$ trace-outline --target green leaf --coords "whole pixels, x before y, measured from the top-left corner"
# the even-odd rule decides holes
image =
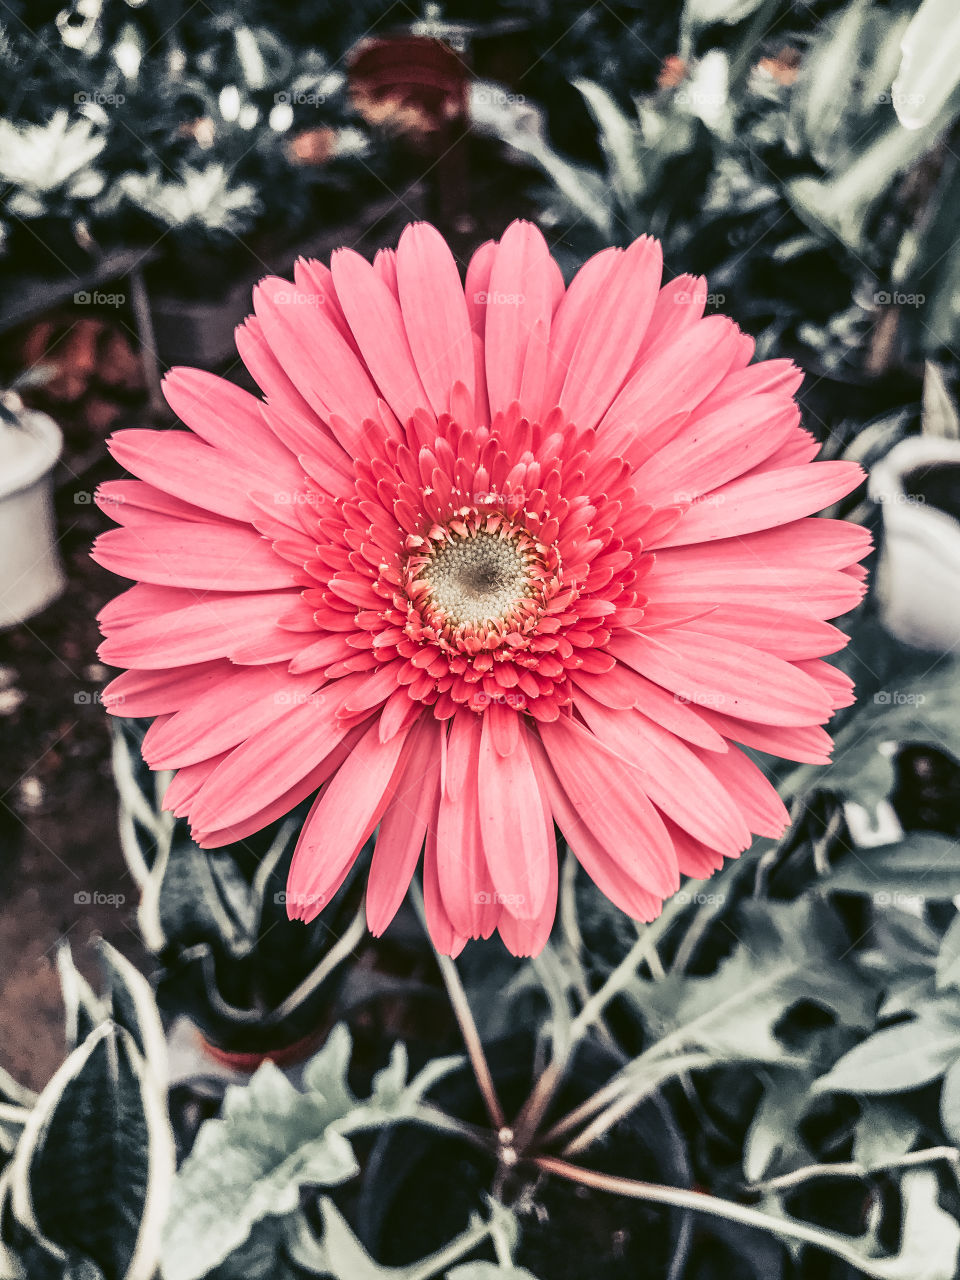
[[[796,213],[816,232],[836,238],[855,254],[868,259],[874,255],[875,247],[867,233],[868,222],[874,207],[899,175],[927,150],[935,139],[923,131],[911,133],[893,124],[836,173],[822,180],[807,176],[795,178],[785,183],[785,192]]]
[[[298,1208],[301,1185],[336,1186],[357,1174],[359,1167],[349,1142],[329,1127],[341,1108],[318,1093],[300,1094],[270,1060],[261,1065],[246,1087],[229,1086],[220,1119],[206,1121],[177,1178],[163,1253],[163,1273],[166,1280],[197,1280],[245,1243],[254,1225],[266,1217],[290,1215]]]
[[[893,761],[896,747],[909,743],[929,744],[960,758],[960,663],[945,657],[933,664],[925,657],[918,674],[906,675],[913,653],[901,647],[891,652],[886,686],[861,703],[835,735],[834,761],[827,767],[803,767],[791,773],[787,783],[790,796],[802,794],[813,785],[825,787],[845,799],[857,802],[871,815],[889,795],[895,783]],[[876,665],[872,652],[863,654],[875,669]],[[945,842],[941,839],[941,861],[946,855]],[[927,892],[918,885],[913,892]],[[871,646],[875,643],[873,632],[869,637]],[[960,863],[955,854],[951,861]]]
[[[11,1171],[11,1203],[14,1216],[55,1256],[89,1260],[98,1266],[106,1280],[152,1280],[157,1266],[160,1234],[174,1168],[173,1142],[163,1099],[127,1031],[104,1022],[71,1055],[42,1092],[17,1147]]]
[[[4,1069],[0,1066],[0,1102],[26,1108],[31,1108],[37,1100],[37,1096],[33,1091],[22,1085]]]
[[[75,967],[69,943],[63,940],[57,947],[57,966],[65,1012],[65,1037],[68,1049],[72,1051],[107,1017],[107,1011],[86,980]]]
[[[504,1224],[502,1229],[510,1239],[516,1236],[515,1220],[509,1210],[492,1203],[490,1224],[474,1217],[466,1230],[439,1251],[412,1264],[401,1267],[383,1267],[370,1257],[332,1201],[325,1197],[319,1200],[324,1233],[318,1241],[302,1220],[298,1223],[298,1237],[288,1242],[288,1252],[296,1264],[308,1272],[337,1280],[424,1280],[444,1274],[461,1280],[473,1273],[464,1268],[478,1264],[464,1264],[453,1271],[447,1270],[472,1251],[489,1236],[494,1222]],[[486,1262],[487,1270],[475,1274],[509,1280],[536,1280],[529,1272],[514,1268],[501,1268]]]
[[[151,987],[136,967],[102,938],[98,944],[99,956],[107,978],[110,1012],[114,1022],[129,1033],[143,1059],[158,1081],[166,1079],[166,1040]]]
[[[893,87],[892,97],[900,122],[906,129],[915,130],[931,123],[944,108],[960,81],[960,11],[953,0],[924,0],[904,34],[902,45],[903,57],[899,73]]]
[[[797,1128],[809,1105],[809,1077],[803,1070],[777,1070],[763,1073],[765,1085],[764,1092],[745,1139],[743,1151],[743,1172],[747,1182],[756,1182],[792,1167],[798,1167],[806,1157],[806,1152],[797,1136]]]
[[[914,1019],[879,1030],[848,1052],[813,1086],[815,1092],[844,1092],[854,1094],[886,1094],[907,1091],[936,1080],[960,1057],[960,1024],[951,1008],[941,1002],[924,1005]]]
[[[947,385],[942,367],[931,360],[926,360],[924,368],[922,426],[922,434],[936,438],[952,440],[960,439],[960,413]]]
[[[571,82],[584,98],[599,130],[599,139],[608,164],[610,182],[622,207],[628,211],[639,197],[643,185],[638,140],[637,122],[626,116],[609,93],[599,85],[584,79],[576,78]]]
[[[941,941],[936,967],[936,986],[938,990],[948,987],[960,987],[960,914],[958,914],[947,929]]]
[[[840,957],[849,949],[845,938],[835,932],[833,918],[822,904],[809,897],[791,904],[749,903],[734,926],[741,945],[708,977],[692,977],[672,972],[660,981],[643,984],[643,993],[635,997],[645,1021],[660,1042],[652,1052],[679,1045],[701,1048],[720,1062],[749,1061],[775,1063],[794,1059],[774,1032],[785,1011],[800,1001],[810,1001],[828,1010],[847,1026],[866,1026],[872,1023],[872,1007],[867,989],[853,968]]]
[[[940,1099],[940,1117],[945,1133],[954,1144],[960,1145],[960,1061],[956,1061],[949,1066],[946,1072]]]
[[[955,1280],[960,1242],[960,1227],[952,1216],[940,1207],[938,1200],[939,1183],[936,1174],[926,1168],[907,1172],[901,1180],[900,1188],[904,1206],[904,1221],[899,1252],[890,1259],[866,1259],[858,1265],[879,1280]]]
[[[878,906],[889,907],[901,898],[914,899],[948,900],[960,894],[960,853],[956,840],[936,833],[912,831],[899,843],[857,849],[841,856],[819,883],[827,890],[871,895]]]
[[[686,0],[681,18],[681,29],[693,35],[715,24],[736,25],[754,13],[765,0]]]
[[[861,1114],[854,1131],[853,1159],[868,1169],[878,1168],[899,1158],[911,1150],[921,1131],[921,1124],[913,1114],[895,1100],[882,1097],[870,1097],[859,1100]]]
[[[486,1261],[479,1261],[460,1265],[447,1273],[447,1280],[538,1280],[534,1275],[525,1268],[509,1266],[502,1266]]]

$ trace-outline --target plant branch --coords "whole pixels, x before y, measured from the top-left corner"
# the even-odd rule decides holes
[[[532,1162],[543,1171],[583,1185],[627,1197],[708,1214],[828,1251],[868,1275],[881,1280],[889,1276],[889,1258],[868,1258],[856,1245],[855,1239],[808,1223],[779,1217],[755,1208],[696,1191],[643,1182],[599,1173],[553,1157],[537,1157]]]
[[[939,1146],[911,1152],[866,1166],[856,1161],[812,1164],[782,1175],[746,1185],[750,1192],[777,1192],[790,1189],[812,1179],[822,1177],[865,1177],[876,1171],[913,1167],[941,1160],[947,1161],[955,1167],[960,1166],[960,1149],[948,1146]]]
[[[466,993],[453,960],[439,953],[434,946],[434,953],[473,1068],[474,1074],[492,1124],[499,1131],[506,1127],[506,1118],[498,1098],[479,1034],[469,1004]],[[410,890],[412,901],[429,938],[429,932],[426,928],[423,895],[419,885],[414,881]]]

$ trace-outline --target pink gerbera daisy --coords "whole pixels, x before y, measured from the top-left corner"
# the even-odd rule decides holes
[[[851,681],[822,660],[847,641],[827,620],[860,600],[868,534],[847,522],[807,518],[856,487],[863,474],[852,462],[810,462],[818,450],[792,399],[802,374],[785,359],[749,365],[754,344],[726,317],[703,317],[705,283],[683,276],[661,287],[661,248],[651,237],[594,255],[566,288],[541,233],[521,221],[474,254],[462,285],[454,258],[436,229],[415,223],[371,264],[350,250],[296,265],[295,280],[263,279],[236,343],[263,400],[205,372],[177,368],[165,380],[166,397],[189,431],[122,431],[110,440],[114,457],[140,480],[106,483],[97,496],[121,526],[97,540],[95,559],[138,583],[102,610],[103,661],[128,668],[103,695],[114,714],[156,717],[142,748],[152,768],[178,770],[164,801],[208,848],[240,840],[317,792],[294,855],[287,894],[291,916],[312,919],[341,884],[364,843],[377,830],[366,899],[370,930],[382,933],[402,900],[421,855],[429,930],[444,953],[497,929],[513,953],[537,953],[551,930],[557,894],[556,828],[600,889],[633,918],[651,920],[685,874],[704,878],[758,835],[778,836],[788,819],[777,793],[737,743],[799,761],[826,762],[832,743],[822,726],[851,696]]]

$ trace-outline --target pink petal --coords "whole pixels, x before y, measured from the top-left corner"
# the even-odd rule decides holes
[[[528,361],[538,361],[540,368],[539,387],[529,387],[530,402],[539,405],[542,394],[547,352],[546,340],[552,313],[557,269],[541,232],[530,223],[518,220],[509,225],[493,256],[486,298],[486,320],[482,330],[485,348],[486,381],[491,412],[503,411],[515,400],[519,399]]]
[[[310,699],[291,706],[285,715],[239,745],[209,779],[199,794],[191,816],[196,826],[209,828],[238,823],[266,805],[304,777],[332,751],[348,731],[336,713],[344,692],[333,694],[317,693]]]
[[[593,428],[605,413],[627,376],[654,309],[662,270],[662,252],[659,242],[644,235],[633,242],[615,264],[582,327],[571,357],[558,402],[569,418],[582,429]]]
[[[253,487],[253,474],[249,465],[206,445],[191,433],[178,431],[126,430],[114,434],[108,442],[111,453],[123,467],[162,490],[199,507],[233,519],[251,521],[259,511],[247,496],[247,490]]]
[[[351,249],[342,249],[332,255],[331,266],[341,304],[367,366],[386,400],[402,422],[428,403],[409,345],[399,304],[395,296],[370,264]]]
[[[375,936],[380,936],[393,918],[407,891],[423,846],[429,822],[435,813],[439,794],[441,725],[431,715],[423,715],[409,731],[400,762],[393,796],[382,819],[369,873],[366,903],[368,927]]]
[[[502,903],[519,919],[536,919],[543,909],[549,884],[549,851],[543,807],[526,743],[526,732],[519,733],[512,755],[505,757],[497,750],[487,718],[483,715],[478,764],[479,817],[484,852],[493,883]]]
[[[568,717],[561,715],[555,722],[538,724],[540,738],[569,804],[568,817],[576,816],[578,823],[588,829],[617,864],[630,869],[634,879],[648,891],[661,897],[673,892],[679,883],[674,852],[661,818],[642,789],[642,774],[599,743],[597,738]],[[577,832],[560,824],[568,841],[575,843]],[[643,851],[638,864],[637,850]]]
[[[648,678],[695,704],[760,723],[795,726],[826,721],[832,712],[830,700],[816,681],[788,662],[738,642],[705,635],[684,627],[625,640],[618,646],[618,656]]]
[[[858,463],[834,461],[808,464],[739,478],[719,487],[691,508],[663,541],[664,545],[675,546],[743,535],[790,523],[825,507],[849,493],[863,481],[864,474]]]
[[[280,592],[208,596],[193,603],[152,613],[108,636],[97,651],[101,660],[109,665],[142,668],[177,667],[232,655],[239,645],[273,634],[277,629],[277,620],[299,597],[299,593]],[[190,592],[178,592],[178,600],[190,599]]]
[[[581,694],[575,703],[590,729],[609,748],[641,771],[643,789],[656,806],[697,839],[723,853],[734,855],[750,845],[750,833],[738,808],[716,778],[701,762],[697,754],[672,734],[636,711],[611,711]],[[707,756],[721,757],[727,753],[707,752]]]
[[[355,746],[340,768],[318,797],[306,819],[293,856],[288,881],[288,914],[291,919],[312,919],[336,891],[360,850],[379,822],[392,798],[395,775],[401,774],[398,766],[407,734],[398,734],[385,743],[380,741],[377,725],[373,723]]]
[[[216,686],[192,697],[189,702],[158,730],[156,724],[147,732],[142,749],[144,758],[153,769],[178,768],[221,753],[259,732],[288,711],[297,701],[314,693],[321,680],[309,677],[297,679],[289,675],[283,665],[237,668],[222,676]]]
[[[397,277],[404,324],[419,375],[435,413],[447,412],[450,406],[450,391],[455,381],[462,381],[472,398],[475,386],[473,347],[469,317],[456,263],[443,237],[428,223],[415,223],[406,227],[400,238],[397,251]]]
[[[253,530],[225,525],[176,523],[155,524],[109,530],[98,538],[91,553],[96,562],[119,575],[157,584],[206,590],[266,590],[297,585],[298,576],[291,566],[275,554],[269,543]]]
[[[447,743],[445,774],[437,813],[435,845],[438,886],[445,910],[456,932],[467,937],[490,937],[502,912],[482,844],[478,775],[482,723],[480,715],[468,710],[460,710],[453,718]]]

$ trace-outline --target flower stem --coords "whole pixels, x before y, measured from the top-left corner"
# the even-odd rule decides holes
[[[492,1124],[498,1131],[506,1128],[506,1118],[498,1098],[477,1027],[470,1008],[466,993],[453,960],[448,956],[440,954],[434,946],[434,953],[473,1068],[474,1074]],[[426,930],[423,894],[419,885],[413,881],[410,891],[412,900],[418,915]]]
[[[868,1275],[880,1278],[889,1274],[889,1258],[869,1258],[857,1247],[855,1240],[842,1234],[797,1220],[782,1218],[755,1208],[696,1191],[645,1182],[599,1173],[556,1158],[543,1156],[535,1158],[532,1162],[544,1172],[556,1175],[577,1183],[614,1194],[708,1214],[826,1250]]]

